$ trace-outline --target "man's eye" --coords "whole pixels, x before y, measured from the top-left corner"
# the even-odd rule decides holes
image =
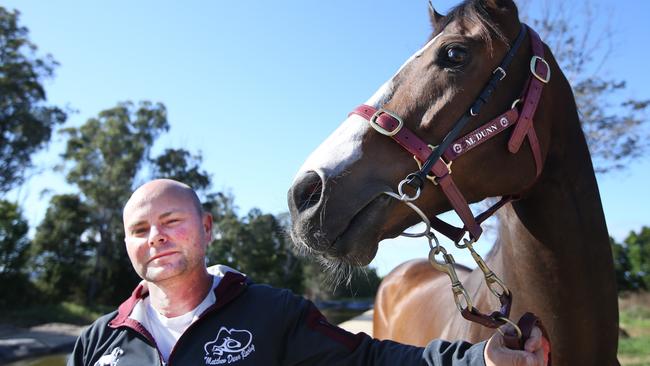
[[[136,228],[138,229],[133,229],[132,232],[133,235],[137,235],[142,234],[147,232],[148,231],[144,228]]]
[[[448,49],[447,50],[446,57],[449,62],[455,64],[460,64],[464,63],[467,58],[467,51],[459,47],[452,47]]]

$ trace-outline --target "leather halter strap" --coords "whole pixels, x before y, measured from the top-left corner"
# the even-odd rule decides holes
[[[514,196],[505,196],[498,202],[483,213],[474,217],[466,200],[452,179],[450,166],[453,161],[465,153],[484,143],[511,126],[516,125],[508,145],[509,151],[516,154],[527,136],[535,160],[537,177],[542,171],[542,157],[539,144],[532,123],[532,119],[540,100],[543,87],[550,77],[550,69],[544,58],[544,50],[542,42],[537,33],[522,23],[522,29],[516,43],[520,43],[521,34],[528,30],[530,35],[533,54],[531,61],[531,73],[522,91],[521,101],[523,106],[521,115],[515,103],[510,109],[471,132],[455,140],[445,141],[445,150],[438,151],[442,144],[432,152],[428,144],[409,129],[403,126],[402,120],[392,112],[363,104],[350,113],[358,115],[369,121],[372,127],[381,133],[391,137],[423,164],[421,171],[440,186],[453,208],[464,224],[464,228],[457,228],[435,217],[430,221],[435,229],[455,242],[459,242],[467,231],[475,241],[482,235],[481,223],[492,215],[496,210],[514,199]],[[452,130],[445,138],[456,137],[460,131],[459,125],[463,125],[471,116],[475,115],[491,94],[496,84],[493,77],[469,111],[457,122]],[[514,55],[512,48],[502,63],[508,58],[507,66]],[[500,69],[505,78],[505,69],[500,66],[495,73]],[[434,162],[430,159],[439,154]]]

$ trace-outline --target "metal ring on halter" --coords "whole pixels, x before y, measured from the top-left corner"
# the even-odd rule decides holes
[[[428,236],[431,231],[431,224],[429,220],[423,212],[419,208],[409,201],[404,199],[403,195],[401,196],[393,192],[385,191],[383,193],[404,203],[413,210],[419,215],[426,226],[425,230],[419,233],[408,233],[404,232],[400,235],[405,237],[418,238],[424,236]]]
[[[476,242],[476,240],[475,239],[470,237],[470,239],[462,238],[463,244],[460,244],[460,242],[455,242],[454,245],[459,249],[465,249],[467,248]]]
[[[517,105],[517,104],[521,102],[521,99],[517,99],[515,100],[514,100],[511,106],[511,109],[514,109]]]
[[[398,188],[398,192],[400,196],[400,198],[399,199],[405,202],[413,201],[417,199],[420,195],[422,189],[418,187],[414,195],[413,196],[409,196],[405,193],[403,192],[403,188],[404,184],[408,184],[406,178],[399,183]]]
[[[508,318],[500,316],[495,319],[501,320],[509,324],[514,327],[515,330],[519,339],[521,339],[523,338],[523,334],[521,330],[518,325]]]

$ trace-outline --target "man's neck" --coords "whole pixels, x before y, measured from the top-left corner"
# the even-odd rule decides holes
[[[185,314],[198,306],[204,299],[212,288],[213,278],[204,270],[192,276],[186,276],[182,278],[176,278],[158,283],[147,282],[150,295],[151,304],[156,311],[168,318],[175,317]]]

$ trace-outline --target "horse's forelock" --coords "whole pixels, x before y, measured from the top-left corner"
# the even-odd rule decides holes
[[[480,0],[467,0],[451,9],[446,15],[438,33],[447,27],[451,22],[455,21],[472,26],[476,26],[479,32],[481,39],[486,43],[489,50],[493,49],[492,48],[493,37],[507,44],[508,40],[504,32],[498,26],[491,17],[488,11]]]

